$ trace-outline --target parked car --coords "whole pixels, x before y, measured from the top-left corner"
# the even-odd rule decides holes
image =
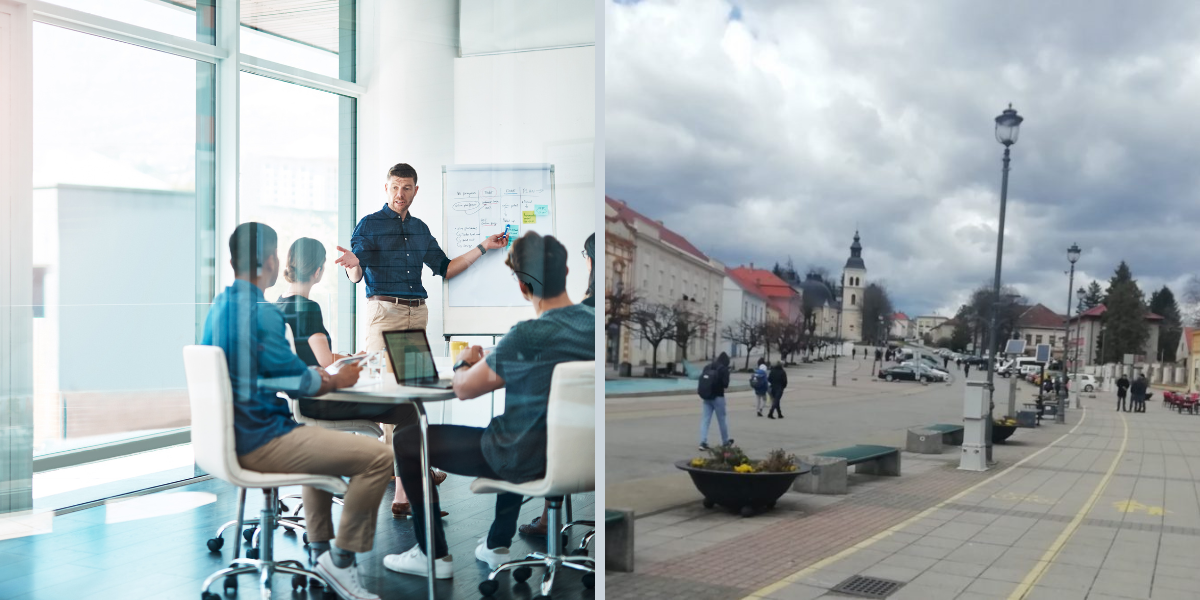
[[[945,381],[949,378],[949,374],[946,370],[939,366],[931,366],[930,364],[924,363],[918,365],[911,361],[901,363],[901,366],[916,367],[922,373],[930,375],[934,381]]]
[[[1082,392],[1093,392],[1098,387],[1098,383],[1095,377],[1089,374],[1079,374],[1077,375],[1071,375],[1069,379],[1072,389],[1076,384],[1076,377],[1078,377],[1078,385],[1082,385]]]
[[[929,369],[909,364],[891,367],[880,370],[878,376],[886,381],[899,381],[897,380],[933,382],[938,380],[938,375]]]

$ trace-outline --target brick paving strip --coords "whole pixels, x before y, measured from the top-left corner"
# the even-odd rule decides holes
[[[648,564],[631,574],[608,572],[606,576],[606,597],[615,599],[676,598],[684,597],[700,600],[731,600],[741,598],[770,582],[778,581],[827,557],[834,555],[906,520],[985,480],[1022,459],[1038,451],[1067,431],[1061,427],[1035,430],[1033,439],[1006,448],[1006,461],[985,472],[958,471],[953,463],[915,475],[905,475],[861,491],[853,490],[845,500],[815,511],[804,517],[786,521],[723,542],[695,552]]]

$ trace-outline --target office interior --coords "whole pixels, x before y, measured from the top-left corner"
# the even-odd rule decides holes
[[[204,472],[195,462],[182,348],[199,342],[209,304],[233,279],[227,240],[237,224],[258,220],[278,230],[280,257],[297,237],[318,238],[328,250],[325,278],[312,289],[337,353],[362,349],[368,327],[364,285],[351,283],[333,263],[360,218],[382,208],[387,168],[402,161],[417,168],[420,190],[411,212],[443,236],[443,166],[554,164],[555,234],[568,248],[568,294],[578,303],[588,286],[583,241],[596,230],[596,4],[584,0],[0,0],[0,317],[0,598],[198,598],[203,578],[228,564],[235,542],[248,549],[239,532],[227,531],[220,552],[205,544],[237,510],[237,488]],[[470,551],[491,522],[493,497],[470,492],[471,479],[452,475],[439,489],[456,570],[454,580],[436,582],[437,598],[476,597],[488,570]],[[391,518],[388,487],[380,514],[375,551],[360,558],[365,585],[385,598],[429,597],[425,579],[389,572],[379,563],[384,554],[404,551],[415,543],[412,521]],[[498,331],[444,332],[444,282],[425,269],[421,280],[429,293],[427,334],[441,370],[452,362],[447,338],[492,347]],[[484,426],[505,408],[503,390],[477,399],[429,405],[429,423]],[[285,531],[274,532],[274,559],[307,561],[302,538]],[[559,573],[553,597],[593,597],[578,573]],[[538,597],[537,573],[527,585],[502,577],[495,598]],[[273,598],[325,597],[317,587],[294,590],[285,577],[275,577]],[[574,519],[593,518],[592,492],[570,496]],[[512,555],[546,550],[545,539],[517,536]],[[254,577],[244,575],[237,590],[222,597],[260,597]],[[542,499],[533,497],[522,508],[521,524],[542,514]],[[263,495],[250,489],[245,514],[257,515]],[[282,279],[264,295],[274,301],[288,286]],[[568,544],[578,547],[586,530],[575,530]]]

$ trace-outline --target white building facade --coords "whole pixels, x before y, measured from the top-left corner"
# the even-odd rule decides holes
[[[766,298],[754,290],[748,290],[726,274],[724,281],[723,296],[720,326],[722,344],[717,350],[727,352],[732,357],[746,356],[748,350],[744,344],[739,344],[723,336],[728,329],[736,330],[744,324],[760,325],[767,320],[767,307]]]

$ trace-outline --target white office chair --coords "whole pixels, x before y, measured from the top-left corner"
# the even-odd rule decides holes
[[[208,590],[217,579],[224,578],[224,591],[228,594],[236,593],[236,575],[258,571],[263,598],[269,598],[271,577],[277,572],[293,575],[292,585],[296,590],[305,587],[310,579],[323,585],[328,585],[319,574],[304,568],[300,561],[290,560],[274,562],[272,552],[272,541],[275,525],[288,523],[280,520],[278,487],[295,485],[309,485],[334,493],[344,493],[348,487],[340,477],[306,474],[262,473],[246,470],[240,466],[235,449],[232,390],[225,357],[222,348],[209,346],[186,346],[183,351],[191,408],[193,447],[197,464],[208,473],[239,487],[239,504],[237,530],[242,530],[246,488],[259,488],[264,490],[264,503],[260,518],[255,521],[264,532],[257,558],[239,558],[240,544],[235,544],[234,558],[230,567],[217,571],[204,580],[201,591],[203,600],[216,600],[220,597]]]
[[[588,524],[592,522],[576,522],[563,526],[562,519],[563,496],[595,490],[595,483],[595,361],[560,363],[554,370],[549,394],[547,417],[547,464],[545,478],[520,484],[483,478],[472,481],[471,490],[475,493],[497,493],[506,492],[535,497],[543,497],[549,501],[547,531],[547,553],[531,553],[523,559],[506,563],[492,571],[478,589],[483,595],[490,596],[498,590],[497,575],[506,570],[513,570],[513,578],[519,582],[529,578],[533,565],[547,568],[541,584],[541,595],[549,597],[557,569],[563,567],[584,571],[583,582],[587,588],[594,587],[595,561],[590,556],[564,556],[564,535],[571,526]]]

